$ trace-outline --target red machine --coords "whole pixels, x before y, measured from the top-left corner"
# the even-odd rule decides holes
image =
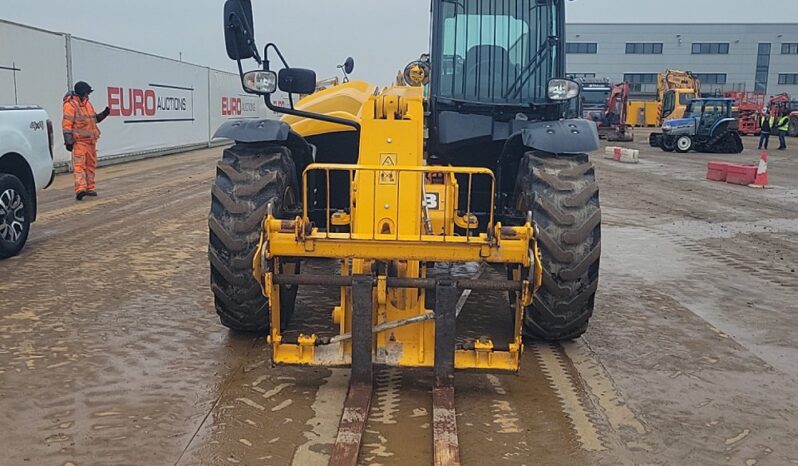
[[[627,123],[627,112],[630,90],[628,82],[624,82],[619,84],[613,85],[610,95],[607,101],[603,124],[598,127],[600,137],[605,138],[609,141],[619,141],[630,142],[634,140],[633,134],[631,129]]]
[[[739,113],[739,130],[740,135],[754,135],[760,133],[759,118],[762,110],[765,106],[765,94],[760,92],[733,91],[725,93],[725,97],[735,99]]]
[[[794,101],[788,93],[783,93],[772,97],[768,103],[768,107],[772,115],[779,117],[786,115],[790,115],[790,122],[788,135],[794,137],[798,136],[798,101]]]

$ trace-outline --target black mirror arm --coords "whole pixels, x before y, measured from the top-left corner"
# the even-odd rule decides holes
[[[264,71],[269,71],[269,64],[270,62],[268,58],[268,52],[270,48],[274,49],[283,65],[286,68],[291,68],[290,66],[279,49],[276,44],[272,43],[268,43],[264,48],[264,53],[265,59],[263,64],[264,66]]]
[[[245,24],[244,20],[235,14],[231,14],[229,18],[237,23],[237,27],[243,32],[245,37],[247,37],[247,43],[253,55],[253,58],[260,64],[263,62],[259,53],[257,46],[254,42],[254,37],[250,39],[250,35],[248,33],[250,30],[249,25]],[[234,27],[231,20],[230,28]]]
[[[355,121],[343,118],[333,117],[326,115],[289,108],[281,107],[274,105],[271,101],[271,93],[264,98],[267,108],[277,113],[281,113],[295,116],[303,118],[308,118],[351,127],[355,129],[359,133],[361,129],[361,124]]]
[[[281,107],[274,105],[271,101],[271,94],[266,95],[264,99],[266,106],[274,112],[296,116],[303,118],[308,118],[351,127],[359,133],[361,129],[360,123],[352,120],[324,115],[295,109],[294,107],[292,94],[289,93],[290,108]],[[265,58],[263,62],[264,71],[269,71],[269,65],[268,52],[269,48],[274,49],[285,68],[290,68],[287,62],[277,46],[273,43],[268,43],[264,49],[264,54]]]
[[[337,68],[339,68],[341,71],[343,75],[343,79],[342,82],[345,83],[351,82],[350,81],[349,76],[345,69],[344,65],[338,65]]]

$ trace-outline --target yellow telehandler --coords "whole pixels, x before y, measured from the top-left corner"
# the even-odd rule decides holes
[[[227,0],[223,10],[227,55],[237,62],[245,92],[264,96],[268,108],[285,116],[280,120],[243,120],[225,123],[215,135],[236,141],[218,164],[209,219],[211,282],[217,312],[223,324],[238,331],[267,332],[274,363],[352,367],[351,383],[330,464],[355,464],[371,400],[373,364],[433,368],[433,426],[436,464],[459,464],[453,383],[454,369],[515,372],[519,369],[524,337],[548,340],[572,339],[585,331],[593,311],[599,269],[601,216],[595,172],[587,154],[600,146],[595,123],[575,118],[580,86],[565,78],[565,0],[432,0],[432,49],[407,68],[402,82],[380,90],[374,84],[353,80],[315,93],[316,72],[290,66],[276,44],[268,43],[261,53],[254,41],[252,8],[249,0]],[[458,314],[462,291],[506,293],[511,303],[482,310],[480,318]],[[338,296],[329,309],[296,310],[299,287],[336,287]],[[482,279],[457,272],[441,264],[477,264],[488,271]],[[278,89],[290,96],[288,106],[277,107],[270,98]],[[246,73],[241,61],[253,58],[261,67]],[[354,62],[347,59],[345,74],[353,72]],[[294,103],[293,96],[311,94]]]

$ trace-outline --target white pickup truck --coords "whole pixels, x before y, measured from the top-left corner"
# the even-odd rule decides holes
[[[37,218],[37,193],[51,184],[54,178],[53,165],[53,125],[45,110],[36,106],[0,106],[0,259],[8,258],[19,253],[26,243],[32,222]]]

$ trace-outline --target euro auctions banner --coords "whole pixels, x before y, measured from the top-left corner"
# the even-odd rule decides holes
[[[210,136],[212,137],[221,125],[228,121],[233,120],[264,118],[271,113],[265,105],[263,98],[250,94],[245,93],[242,88],[239,75],[209,69],[210,97]]]
[[[102,133],[98,148],[100,158],[206,143],[209,139],[209,107],[208,68],[202,67],[80,39],[71,38],[73,82],[86,81],[95,89],[90,99],[98,113],[107,105],[111,110],[110,117],[99,125]]]

